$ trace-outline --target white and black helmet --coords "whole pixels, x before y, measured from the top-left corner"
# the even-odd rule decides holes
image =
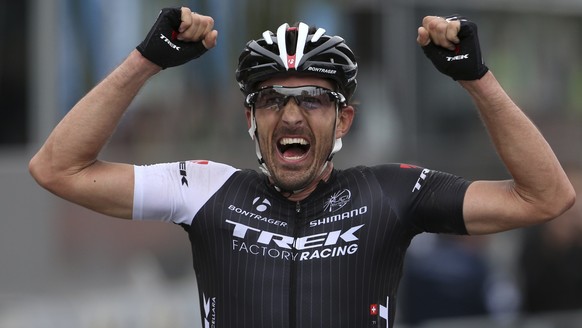
[[[249,41],[240,55],[236,72],[236,78],[242,92],[246,95],[254,91],[259,83],[273,77],[283,74],[306,74],[332,80],[336,83],[339,92],[349,101],[355,91],[357,83],[356,78],[358,66],[352,51],[341,37],[325,35],[325,29],[310,27],[304,23],[299,23],[292,27],[285,23],[280,26],[275,34],[270,31],[266,31],[262,34],[263,38]]]
[[[315,76],[333,81],[337,87],[337,91],[343,95],[343,101],[336,103],[336,121],[340,107],[346,106],[353,95],[357,85],[356,77],[358,67],[353,53],[342,37],[325,35],[325,29],[310,27],[304,23],[299,23],[292,27],[285,23],[280,26],[275,34],[270,31],[266,31],[262,34],[263,38],[249,41],[240,55],[236,72],[236,78],[245,97],[256,91],[258,85],[264,81],[277,76],[293,74]],[[260,169],[270,177],[270,173],[262,156],[256,132],[256,122],[253,109],[251,113],[251,126],[248,132],[254,141]],[[341,138],[337,138],[333,142],[331,151],[320,172],[324,170],[333,157],[342,147]],[[290,193],[298,192],[298,189]]]

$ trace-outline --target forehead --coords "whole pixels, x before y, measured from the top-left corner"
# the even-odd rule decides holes
[[[288,87],[296,87],[300,86],[313,85],[318,86],[332,90],[335,90],[334,84],[329,80],[316,77],[308,76],[284,76],[279,77],[275,77],[262,82],[259,84],[259,88],[270,86],[277,85]]]

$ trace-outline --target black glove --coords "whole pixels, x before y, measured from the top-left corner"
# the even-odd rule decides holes
[[[163,69],[170,67],[181,65],[204,54],[207,50],[201,41],[193,42],[185,42],[176,39],[181,21],[181,8],[165,8],[161,10],[155,23],[142,43],[135,47],[143,56]]]
[[[460,20],[460,29],[458,36],[460,42],[456,45],[456,49],[452,51],[436,45],[432,42],[422,48],[424,53],[433,63],[436,68],[442,73],[449,76],[455,80],[477,80],[484,76],[488,69],[482,58],[476,24],[461,17],[454,16],[446,18],[449,20]]]

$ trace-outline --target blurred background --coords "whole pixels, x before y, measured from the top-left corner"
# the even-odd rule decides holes
[[[542,130],[582,195],[582,1],[578,0],[455,0],[373,0],[327,1],[205,0],[176,2],[161,0],[0,0],[0,97],[3,103],[0,130],[0,328],[39,327],[201,327],[196,288],[187,236],[178,225],[128,222],[105,217],[66,202],[39,188],[28,174],[27,162],[57,123],[78,100],[113,69],[143,40],[161,7],[183,5],[214,17],[219,34],[218,46],[203,57],[180,68],[167,69],[152,79],[135,100],[101,158],[139,164],[206,158],[242,168],[256,168],[254,146],[247,134],[240,92],[234,79],[236,60],[245,43],[268,29],[274,31],[283,22],[301,21],[326,28],[329,34],[342,34],[359,59],[358,116],[335,161],[337,167],[390,162],[407,162],[461,175],[469,179],[501,179],[509,177],[492,148],[469,98],[453,80],[438,73],[415,44],[417,26],[425,15],[463,14],[478,23],[484,59],[508,92]],[[550,224],[484,237],[418,236],[413,242],[407,260],[399,301],[398,327],[490,327],[559,328],[582,327],[582,209],[579,201],[573,209]]]

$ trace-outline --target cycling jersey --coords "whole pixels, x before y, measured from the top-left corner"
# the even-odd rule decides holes
[[[466,234],[462,213],[463,198],[469,181],[444,173],[408,165],[397,164],[334,170],[327,182],[323,182],[305,199],[299,202],[291,202],[275,189],[264,175],[252,170],[239,170],[227,165],[205,161],[191,161],[135,167],[134,220],[162,220],[179,224],[188,232],[192,248],[193,264],[197,279],[203,327],[290,327],[393,327],[398,284],[401,277],[405,252],[413,237],[422,232]]]

